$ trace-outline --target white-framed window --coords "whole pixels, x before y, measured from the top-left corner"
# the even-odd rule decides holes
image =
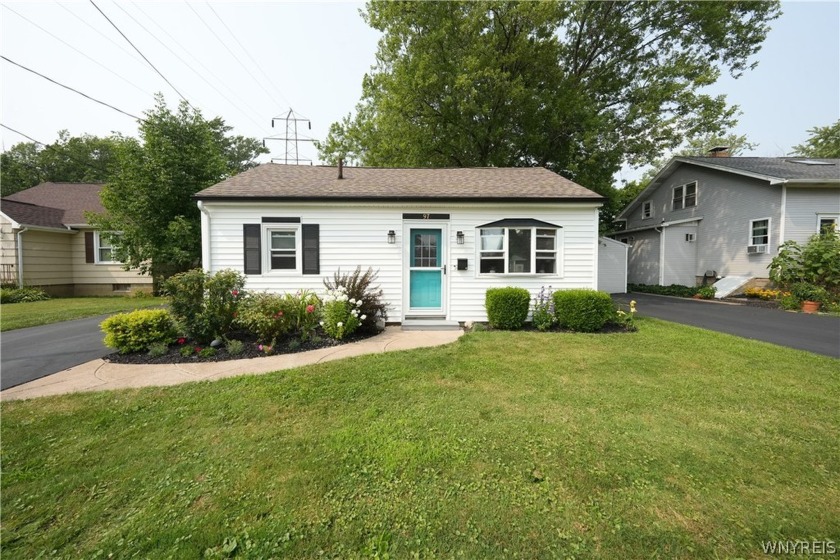
[[[750,220],[749,227],[749,246],[768,246],[770,238],[770,218],[762,218]]]
[[[817,214],[817,232],[822,233],[828,229],[832,228],[836,231],[840,231],[840,214]]]
[[[479,229],[479,274],[559,274],[560,266],[559,248],[560,240],[560,231],[554,228],[526,227],[493,227]]]
[[[96,264],[121,264],[115,259],[113,254],[115,246],[114,242],[122,235],[118,232],[106,232],[94,231],[94,255]]]
[[[298,225],[290,225],[276,226],[264,227],[265,250],[264,261],[264,271],[271,272],[290,272],[299,273],[301,268],[300,229]]]
[[[642,219],[648,219],[652,217],[652,201],[645,201],[642,205]]]
[[[697,181],[678,186],[673,188],[672,203],[672,210],[680,210],[686,208],[697,206]]]

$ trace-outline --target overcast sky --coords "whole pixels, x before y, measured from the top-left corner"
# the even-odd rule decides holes
[[[90,2],[2,2],[0,29],[3,56],[128,113],[138,116],[153,106],[153,93],[162,92],[173,108],[182,94],[207,117],[221,116],[239,134],[261,138],[284,133],[279,123],[272,129],[271,118],[284,115],[290,109],[311,120],[311,130],[302,122],[299,134],[324,139],[330,124],[353,110],[361,95],[361,79],[373,63],[379,33],[366,26],[359,13],[362,3],[200,2],[135,2],[93,1],[163,75],[159,76]],[[710,92],[723,93],[743,110],[737,132],[760,144],[751,155],[780,157],[806,138],[806,129],[829,124],[840,118],[840,3],[836,2],[783,2],[783,11],[758,56],[759,67],[736,81],[725,76]],[[2,104],[0,122],[44,143],[54,142],[60,129],[68,129],[72,135],[121,133],[135,136],[138,128],[133,118],[91,101],[2,60]],[[26,138],[2,128],[0,138],[4,150]],[[269,142],[273,158],[284,158],[284,143]],[[302,143],[300,157],[317,158],[310,144]],[[622,172],[622,179],[636,175],[632,172]]]

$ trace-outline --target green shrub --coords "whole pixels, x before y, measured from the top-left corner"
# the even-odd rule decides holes
[[[803,282],[799,282],[791,286],[791,295],[795,297],[798,302],[811,301],[822,303],[830,300],[828,291],[823,287]]]
[[[193,347],[189,345],[185,345],[180,348],[179,353],[182,357],[189,357],[193,355],[194,351]]]
[[[229,355],[241,355],[244,351],[245,345],[242,341],[234,339],[229,339],[225,341],[225,346]]]
[[[244,295],[243,290],[245,279],[241,274],[233,270],[224,270],[212,275],[200,269],[194,269],[171,277],[164,283],[164,288],[169,298],[173,315],[186,329],[188,334],[197,341],[205,343],[229,333],[240,302]]]
[[[5,287],[0,289],[0,303],[19,303],[40,301],[44,301],[50,299],[49,295],[41,289],[35,287],[9,288]]]
[[[113,315],[101,323],[101,328],[105,335],[104,344],[109,347],[117,349],[120,353],[139,352],[147,350],[150,346],[156,343],[168,343],[175,337],[176,333],[171,316],[167,310],[159,309],[147,309]]]
[[[292,302],[282,295],[269,293],[257,293],[248,295],[240,304],[236,320],[238,325],[257,336],[260,342],[268,342],[282,338],[292,331],[294,309],[290,309]]]
[[[217,352],[216,348],[209,346],[201,349],[198,353],[199,357],[204,358],[211,358],[216,356]]]
[[[798,283],[805,283],[823,287],[836,297],[840,297],[840,234],[831,228],[827,228],[823,232],[813,235],[804,246],[794,241],[787,241],[780,246],[778,254],[772,259],[770,266],[770,277],[777,284],[783,288],[789,288]]]
[[[363,274],[359,265],[354,272],[342,274],[340,270],[336,271],[332,279],[327,278],[323,282],[328,292],[343,286],[348,299],[362,302],[358,308],[359,314],[365,316],[358,329],[368,333],[377,333],[377,318],[381,317],[383,321],[387,320],[387,304],[382,301],[383,292],[380,286],[372,286],[379,274],[369,267]]]
[[[489,325],[493,328],[511,330],[520,329],[524,324],[528,314],[531,297],[529,291],[523,288],[509,287],[491,288],[486,290],[485,303]]]
[[[148,348],[148,355],[151,357],[159,357],[168,354],[168,343],[162,341],[150,344]]]
[[[706,299],[706,300],[715,298],[714,297],[717,289],[713,286],[705,286],[698,288],[697,293],[701,299]]]
[[[595,332],[601,329],[608,322],[615,319],[616,315],[615,307],[608,293],[587,289],[573,289],[554,292],[555,312],[558,324],[562,327],[579,332]]]
[[[650,293],[660,295],[665,295],[679,297],[692,297],[699,292],[700,288],[695,286],[686,286],[673,284],[668,286],[637,284],[628,284],[628,292]]]
[[[353,333],[367,317],[359,311],[363,304],[363,300],[352,299],[348,296],[346,288],[340,285],[334,289],[328,290],[324,299],[321,326],[326,334],[335,340],[340,340]]]
[[[296,336],[299,336],[301,341],[305,341],[312,337],[320,321],[322,303],[318,297],[314,292],[307,290],[302,290],[293,294],[289,293],[285,294],[285,307],[286,311],[289,315],[291,330]]]

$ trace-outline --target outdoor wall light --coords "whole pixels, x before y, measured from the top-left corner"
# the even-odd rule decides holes
[[[456,236],[456,240],[457,244],[462,245],[463,245],[465,241],[465,237],[463,231],[457,231]]]
[[[389,230],[387,234],[387,240],[388,244],[395,244],[396,240],[396,235],[394,230]]]

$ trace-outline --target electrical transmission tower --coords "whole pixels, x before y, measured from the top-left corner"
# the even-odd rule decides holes
[[[270,161],[298,165],[302,162],[308,162],[312,165],[312,159],[300,157],[298,144],[301,142],[314,142],[313,138],[306,136],[299,135],[298,130],[298,122],[307,122],[307,129],[311,131],[311,123],[308,118],[302,116],[296,113],[290,108],[284,115],[272,118],[271,123],[273,129],[275,126],[275,121],[282,121],[285,125],[285,134],[271,136],[263,139],[263,146],[265,146],[267,140],[279,140],[284,142],[285,152],[283,157],[276,158],[272,157]]]

